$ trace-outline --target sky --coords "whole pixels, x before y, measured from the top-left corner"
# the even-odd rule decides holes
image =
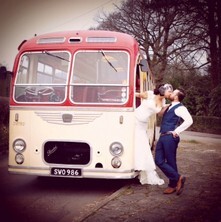
[[[9,71],[12,71],[13,67],[13,63],[16,55],[18,46],[23,40],[32,38],[36,34],[38,35],[51,32],[69,30],[85,30],[97,25],[95,19],[98,14],[104,12],[106,13],[113,12],[115,8],[114,4],[119,6],[122,0],[0,0],[0,64],[6,66]]]

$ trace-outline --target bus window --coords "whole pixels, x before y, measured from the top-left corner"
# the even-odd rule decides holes
[[[136,93],[140,93],[140,83],[141,79],[140,78],[140,72],[139,65],[137,65],[136,68],[136,78],[135,82],[136,86],[135,84],[136,88],[134,89],[136,89]],[[138,107],[141,103],[141,99],[137,97],[136,98],[136,107]]]
[[[69,67],[69,57],[70,55],[66,52],[43,52],[41,53],[26,53],[21,57],[18,70],[17,78],[15,82],[14,99],[18,102],[24,102],[31,103],[35,102],[44,103],[56,102],[59,103],[64,101],[65,96],[68,73]]]
[[[150,90],[152,90],[153,87],[150,87],[148,83],[150,82],[150,79],[148,79],[147,74],[147,72],[142,71],[142,69],[145,70],[147,69],[147,66],[143,65],[144,63],[145,65],[144,59],[142,59],[142,64],[140,63],[138,61],[136,68],[136,91],[137,93],[144,92]],[[141,102],[141,98],[137,97],[136,98],[136,107],[140,106]]]
[[[105,51],[102,50],[98,51],[81,51],[77,52],[74,58],[72,77],[71,84],[71,100],[75,103],[103,103],[123,104],[127,101],[128,97],[128,91],[129,62],[129,56],[127,52],[121,51]]]

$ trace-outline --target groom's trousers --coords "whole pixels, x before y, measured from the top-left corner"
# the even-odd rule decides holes
[[[164,135],[161,135],[156,145],[155,156],[155,162],[156,164],[168,178],[169,182],[168,186],[171,187],[175,188],[179,179],[180,176],[178,172],[176,160],[176,156],[178,144],[180,140],[180,138],[178,137],[174,138],[172,134],[168,134]]]

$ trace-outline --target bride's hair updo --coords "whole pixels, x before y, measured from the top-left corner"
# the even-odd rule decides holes
[[[158,87],[153,90],[153,91],[155,95],[159,95],[160,93],[159,88],[165,84],[160,84]]]
[[[171,84],[165,83],[167,84],[161,84],[156,88],[154,89],[153,93],[156,95],[164,96],[166,90],[170,90],[173,91],[173,88]]]

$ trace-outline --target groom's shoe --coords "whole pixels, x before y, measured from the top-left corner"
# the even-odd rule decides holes
[[[162,193],[167,194],[171,194],[175,192],[176,190],[176,188],[168,187],[164,190],[164,192]]]
[[[176,190],[176,194],[179,195],[182,193],[184,186],[184,182],[185,184],[186,178],[184,176],[180,176],[178,181]]]

